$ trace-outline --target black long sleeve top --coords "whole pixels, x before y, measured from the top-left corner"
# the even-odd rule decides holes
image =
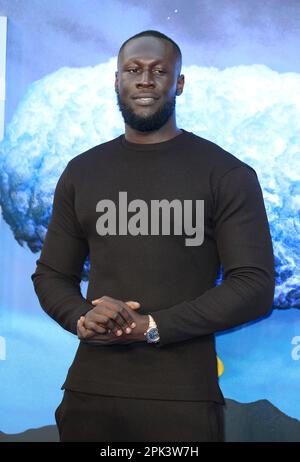
[[[122,135],[111,141],[101,144],[74,158],[68,163],[56,186],[52,214],[42,251],[32,278],[41,305],[45,311],[65,329],[75,334],[77,319],[93,307],[91,301],[104,295],[125,301],[134,300],[141,303],[140,314],[151,314],[157,323],[161,341],[155,345],[142,342],[120,345],[93,346],[81,342],[62,388],[91,393],[141,398],[187,400],[212,400],[223,403],[224,399],[218,383],[216,354],[214,333],[234,327],[267,314],[272,308],[274,292],[274,260],[272,244],[261,188],[254,169],[217,145],[182,129],[182,134],[165,142],[150,144],[131,143]],[[148,205],[148,232],[134,233],[124,228],[124,211],[118,215],[121,192],[126,194],[128,204],[137,199]],[[180,202],[182,206],[181,225],[176,222],[175,214],[170,213],[170,232],[166,234],[160,224],[159,233],[151,232],[151,203],[163,200]],[[185,227],[183,218],[192,209],[194,229],[196,221],[196,204],[203,203],[203,239],[201,245],[187,245],[187,239],[191,239],[191,224]],[[99,233],[100,204],[101,200],[110,200],[115,206],[115,227],[106,235]],[[80,288],[82,268],[88,254],[90,259],[90,273],[86,300],[82,295]],[[221,264],[224,270],[224,279],[220,285],[215,284]],[[128,223],[134,215],[134,202],[127,212]]]

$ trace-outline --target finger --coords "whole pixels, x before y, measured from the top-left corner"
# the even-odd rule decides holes
[[[84,324],[84,317],[81,317],[77,324],[77,329],[80,337],[85,337],[83,338],[91,337],[95,335],[95,332],[92,330],[86,328]]]
[[[82,326],[82,321],[79,320],[77,323],[77,334],[78,338],[83,339],[81,338],[85,338],[88,334],[89,331],[85,329],[83,325]]]
[[[132,301],[128,301],[124,303],[126,303],[126,305],[127,305],[132,309],[134,310],[139,309],[141,305],[140,304],[139,302]]]
[[[113,329],[116,331],[121,328],[114,322],[113,318],[117,315],[114,314],[116,313],[106,309],[105,307],[101,306],[101,308],[102,314],[98,313],[93,310],[91,310],[91,311],[85,322],[86,327],[90,329],[93,329],[95,324],[96,324],[104,329],[102,333],[105,333]]]
[[[116,327],[118,327],[126,333],[131,333],[131,326],[134,320],[131,313],[134,312],[125,303],[119,300],[112,299],[109,297],[102,297],[97,304],[98,309],[101,306],[99,314],[103,314],[112,320],[114,322],[109,321],[106,323],[109,327],[109,328],[113,329],[114,323],[116,324],[114,331],[117,332]]]
[[[88,327],[93,328],[93,323],[104,325],[108,330],[112,331],[114,335],[118,337],[123,334],[123,329],[126,334],[131,332],[125,332],[128,327],[126,324],[124,329],[122,322],[121,324],[119,319],[122,319],[117,311],[109,310],[105,305],[99,305],[102,314],[94,313],[90,315],[87,324]]]
[[[141,305],[140,304],[140,303],[133,301],[129,301],[125,302],[129,307],[130,308],[134,310],[139,309]],[[136,327],[136,323],[134,322],[132,322],[130,326],[132,329]]]
[[[136,324],[131,313],[131,310],[138,310],[141,306],[139,302],[133,301],[128,301],[123,304],[123,302],[121,302],[123,306],[122,316],[126,319],[127,325],[129,329],[125,330],[127,332],[125,333],[130,333],[132,329],[136,327]],[[127,307],[129,307],[129,311],[128,311]]]
[[[109,310],[105,306],[101,305],[101,307],[103,314],[95,315],[95,319],[97,323],[101,323],[104,327],[105,326],[108,333],[112,332],[115,336],[120,337],[123,333],[123,327],[121,323],[120,322],[120,318],[118,314],[118,312]],[[127,326],[124,327],[127,328]],[[125,328],[124,331],[125,333]]]
[[[116,310],[112,310],[103,305],[102,304],[104,312],[107,317],[106,326],[113,331],[115,335],[120,336],[123,332],[126,334],[131,334],[132,328],[136,325],[122,305]],[[130,311],[130,307],[126,308]]]
[[[96,334],[95,330],[92,329],[85,325],[85,323],[89,323],[87,322],[84,316],[81,316],[78,322],[78,326],[80,330],[80,332],[84,334],[85,337],[90,337],[96,335]],[[106,331],[105,327],[101,326],[98,326],[98,332],[102,333],[100,334],[105,334],[106,332]]]
[[[127,301],[129,302],[125,302],[128,307],[134,310],[139,309],[141,305],[140,304],[140,303],[132,301]],[[126,332],[126,328],[128,328],[132,329],[136,327],[136,323],[134,321],[132,322],[131,323],[130,320],[129,320],[126,327],[125,325],[125,331],[126,333],[130,333],[131,332]],[[97,305],[100,299],[98,299],[91,302],[96,305]],[[99,322],[105,323],[108,320],[104,320],[102,317],[100,320],[99,318]],[[124,330],[124,326],[123,324],[119,326],[122,327]],[[113,328],[113,325],[110,325],[111,328]]]
[[[130,308],[134,310],[139,309],[141,306],[142,305],[138,302],[134,301],[127,301],[126,304]],[[127,323],[128,327],[131,328],[132,328],[136,327],[136,323],[134,321],[130,321],[128,318]],[[93,306],[94,305],[96,305],[100,302],[103,301],[103,298],[99,298],[92,301]],[[126,333],[126,329],[125,327],[125,331]],[[123,327],[124,329],[124,326],[120,326]],[[128,331],[127,333],[129,333]]]
[[[91,330],[86,328],[85,323],[85,318],[83,315],[79,320],[78,322],[79,326],[80,329],[84,332],[90,334],[96,334]]]
[[[91,321],[90,321],[86,323],[86,327],[92,332],[93,332],[93,335],[98,334],[106,334],[107,332],[106,328],[103,326],[98,324],[98,323]]]

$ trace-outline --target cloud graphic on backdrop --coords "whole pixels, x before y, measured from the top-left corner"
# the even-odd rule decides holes
[[[256,169],[262,187],[273,240],[277,274],[274,306],[281,308],[300,307],[300,150],[300,75],[293,73],[280,74],[263,65],[239,66],[221,70],[193,65],[182,69],[186,79],[185,91],[177,100],[178,125],[220,145]],[[68,161],[91,147],[113,138],[123,132],[123,122],[115,101],[114,84],[114,72],[116,68],[116,57],[95,67],[79,68],[63,68],[30,86],[6,130],[5,137],[0,146],[0,202],[4,219],[10,226],[18,243],[22,246],[26,244],[34,253],[41,249],[50,217],[54,190],[58,179]]]

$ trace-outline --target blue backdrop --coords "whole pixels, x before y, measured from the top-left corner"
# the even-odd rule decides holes
[[[5,134],[0,146],[0,260],[2,268],[0,283],[0,408],[0,432],[15,433],[54,424],[54,410],[62,398],[60,389],[77,347],[78,340],[45,315],[39,306],[30,278],[40,251],[48,224],[56,182],[69,159],[93,146],[123,133],[123,122],[117,108],[113,86],[117,52],[122,42],[135,33],[147,29],[157,29],[178,41],[183,53],[183,72],[187,78],[184,93],[177,100],[178,125],[217,143],[254,168],[261,183],[272,234],[276,265],[276,289],[273,314],[265,318],[217,336],[217,352],[225,368],[219,382],[229,405],[240,403],[239,422],[227,416],[227,436],[234,425],[246,430],[238,438],[247,440],[246,428],[242,423],[249,414],[249,402],[267,427],[275,415],[281,422],[277,438],[287,439],[287,430],[300,441],[300,404],[299,399],[300,361],[300,130],[300,65],[298,57],[300,30],[300,4],[296,1],[245,2],[209,0],[171,1],[97,0],[27,1],[0,0],[0,15],[8,17]],[[85,295],[86,283],[81,284]]]

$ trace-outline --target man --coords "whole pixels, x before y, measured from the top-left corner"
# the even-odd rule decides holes
[[[271,310],[274,292],[274,262],[272,244],[261,190],[255,171],[249,166],[213,143],[177,127],[175,112],[176,99],[184,90],[184,77],[181,73],[181,53],[178,45],[165,35],[155,31],[145,31],[128,39],[120,48],[115,83],[118,104],[125,123],[125,133],[113,140],[95,147],[71,160],[59,179],[54,196],[53,212],[41,255],[32,279],[43,309],[64,328],[77,335],[81,341],[63,387],[65,396],[55,413],[61,441],[224,441],[223,411],[224,399],[218,383],[214,333],[237,326],[266,314]],[[88,254],[91,262],[87,299],[83,298],[80,290],[81,270]],[[219,286],[214,285],[222,263],[224,269],[224,280]]]

